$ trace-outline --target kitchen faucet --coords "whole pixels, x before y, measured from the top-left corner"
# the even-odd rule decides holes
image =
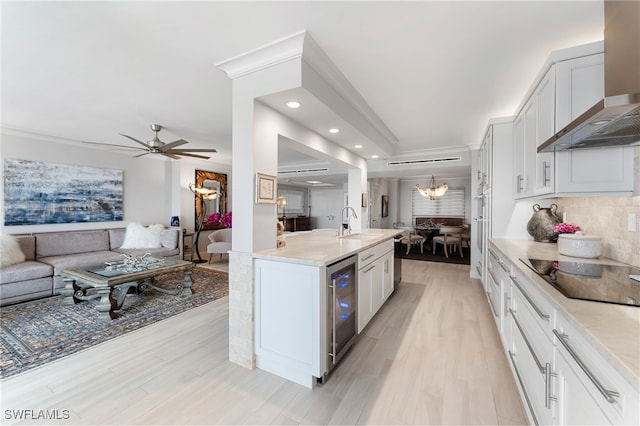
[[[346,231],[348,236],[351,233],[350,218],[352,216],[355,218],[357,218],[357,214],[353,208],[349,206],[346,206],[342,209],[341,214],[341,219],[339,223],[339,226],[337,235],[339,236],[343,236],[345,231],[345,229],[343,225],[343,219],[345,210],[347,210],[347,226]],[[349,212],[349,208],[352,212],[352,215]]]

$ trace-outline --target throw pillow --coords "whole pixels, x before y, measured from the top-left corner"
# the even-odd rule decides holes
[[[4,267],[19,263],[25,261],[25,257],[20,248],[19,244],[12,235],[1,234],[0,239],[0,267]]]
[[[161,240],[160,236],[164,226],[161,224],[151,225],[147,227],[137,223],[131,223],[127,225],[124,241],[120,248],[125,249],[161,248]]]

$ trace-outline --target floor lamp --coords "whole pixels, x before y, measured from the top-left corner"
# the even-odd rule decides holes
[[[206,218],[206,205],[205,200],[212,200],[217,198],[218,194],[216,190],[209,188],[200,187],[196,187],[194,184],[190,183],[188,187],[189,187],[190,191],[194,193],[195,197],[200,201],[201,205],[201,212],[202,212],[200,220],[197,224],[196,235],[193,245],[195,246],[195,251],[198,259],[193,262],[197,263],[202,263],[206,261],[201,258],[199,250],[199,238],[204,222]]]

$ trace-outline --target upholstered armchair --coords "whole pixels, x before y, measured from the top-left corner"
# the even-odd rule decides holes
[[[221,259],[223,254],[231,250],[232,244],[232,228],[226,228],[224,229],[216,230],[209,234],[208,237],[211,242],[207,247],[207,253],[209,253],[209,257],[208,262],[211,263],[212,258],[213,254],[220,254]]]

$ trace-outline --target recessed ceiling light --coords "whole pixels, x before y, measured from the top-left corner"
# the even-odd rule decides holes
[[[307,181],[306,182],[306,183],[313,184],[319,184],[323,183],[321,181],[309,180]]]
[[[339,133],[340,130],[337,128],[333,128],[329,129],[329,132],[335,134],[335,133]]]
[[[371,158],[375,159],[379,158],[379,156],[374,154],[374,155],[371,156]]]
[[[355,147],[353,148],[359,149],[363,148],[363,145],[361,144],[357,144],[353,146]]]
[[[290,101],[286,103],[287,107],[294,109],[299,108],[301,106],[300,102],[296,101]]]

